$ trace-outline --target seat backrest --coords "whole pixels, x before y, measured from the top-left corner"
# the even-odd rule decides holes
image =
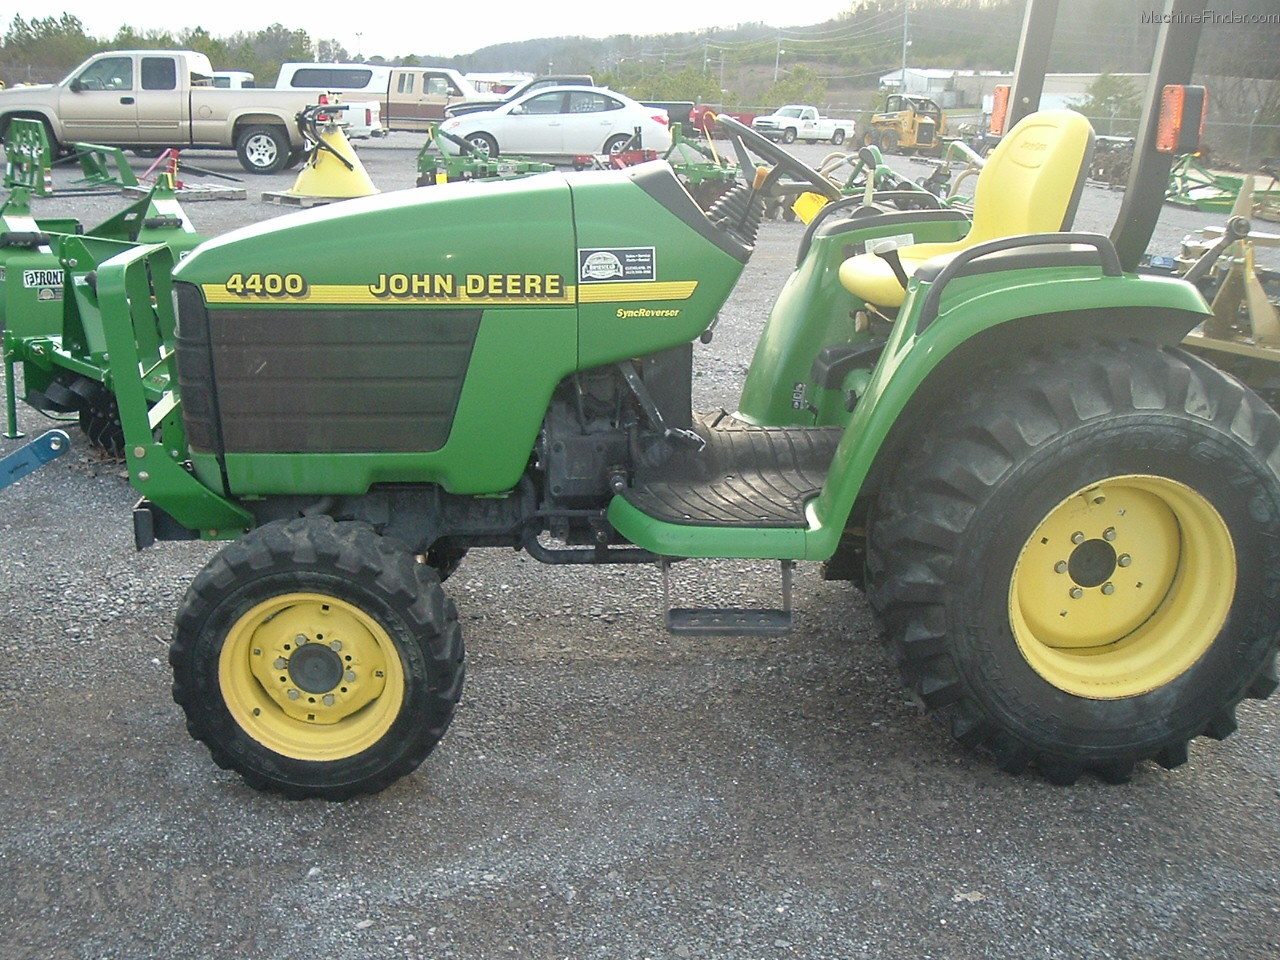
[[[1070,228],[1091,163],[1094,140],[1093,127],[1083,115],[1070,109],[1035,112],[1020,120],[991,153],[975,185],[973,225],[963,244],[968,246],[999,237],[1023,234],[1060,232]]]

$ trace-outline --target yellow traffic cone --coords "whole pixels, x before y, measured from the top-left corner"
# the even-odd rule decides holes
[[[381,192],[372,182],[356,153],[338,125],[330,122],[321,131],[319,141],[286,196],[295,197],[342,199],[368,196]]]

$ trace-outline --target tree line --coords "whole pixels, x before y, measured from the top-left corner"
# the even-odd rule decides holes
[[[110,38],[88,36],[80,19],[66,12],[58,16],[25,18],[16,14],[0,44],[0,78],[9,84],[28,82],[56,82],[91,54],[108,49],[188,49],[206,54],[217,69],[253,72],[259,83],[273,84],[282,62],[315,60],[330,61],[349,59],[348,50],[332,39],[314,39],[304,30],[288,28],[278,22],[258,31],[236,33],[218,38],[199,26],[176,31],[160,30],[139,31],[124,25]]]

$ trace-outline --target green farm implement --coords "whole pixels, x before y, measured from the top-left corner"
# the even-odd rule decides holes
[[[114,190],[138,187],[139,181],[120,148],[90,143],[75,143],[67,157],[54,158],[46,128],[42,120],[15,118],[9,122],[5,137],[6,165],[4,183],[5,189],[24,189],[33,197],[47,197],[53,194],[52,169],[55,164],[79,163],[82,175],[61,192],[72,194],[95,194],[103,188]]]
[[[825,176],[734,120],[720,122],[750,180],[736,183],[704,211],[662,160],[614,171],[544,174],[473,188],[458,184],[358,200],[233,232],[176,261],[168,246],[133,246],[67,285],[83,327],[102,331],[101,356],[119,405],[138,545],[188,538],[229,541],[196,577],[178,613],[170,652],[175,698],[215,761],[259,788],[336,799],[379,790],[415,768],[443,736],[462,692],[463,650],[457,611],[444,584],[471,548],[515,547],[548,564],[658,564],[729,556],[780,565],[782,609],[666,609],[667,626],[677,634],[776,633],[789,627],[791,566],[809,560],[865,589],[911,692],[959,739],[1013,772],[1032,766],[1057,783],[1089,774],[1121,782],[1144,760],[1177,767],[1195,737],[1229,735],[1239,701],[1272,693],[1280,618],[1280,417],[1251,391],[1178,345],[1211,311],[1193,284],[1136,270],[1164,198],[1171,157],[1155,150],[1162,88],[1188,83],[1199,27],[1189,0],[1169,0],[1124,204],[1112,236],[1072,231],[1072,216],[1090,166],[1093,129],[1074,111],[1035,112],[1055,2],[1031,0],[1008,132],[981,170],[972,217],[954,208],[902,209],[884,191],[847,197]],[[692,413],[692,359],[753,253],[765,203],[782,183],[799,183],[828,201],[807,224],[792,273],[771,311],[734,412]]]
[[[1188,154],[1179,158],[1170,173],[1167,197],[1168,202],[1176,205],[1194,208],[1204,212],[1227,212],[1233,209],[1245,181],[1244,177],[1215,172],[1206,167],[1196,154]],[[1253,190],[1253,201],[1259,207],[1269,209],[1280,207],[1280,187],[1276,187],[1276,178],[1273,172],[1270,186]]]
[[[202,242],[174,196],[170,178],[163,174],[152,191],[103,223],[88,228],[72,218],[34,218],[26,188],[14,188],[0,210],[0,328],[3,332],[8,436],[17,435],[15,368],[21,366],[25,403],[53,416],[74,416],[92,443],[116,455],[122,451],[123,438],[108,365],[107,338],[97,308],[85,310],[82,292],[92,292],[97,267],[126,249],[163,244],[181,256]],[[152,396],[160,396],[159,372],[146,376]]]
[[[677,122],[671,124],[670,129],[672,142],[664,157],[694,199],[703,209],[707,209],[735,183],[741,172],[736,164],[716,151],[714,140],[708,138],[705,142],[685,136],[682,125]]]
[[[508,156],[493,158],[480,154],[468,141],[440,129],[439,124],[433,124],[429,129],[428,137],[418,155],[418,173],[417,186],[427,186],[467,180],[504,180],[555,170],[554,164],[534,161],[526,157]],[[446,140],[457,146],[460,152],[454,155],[443,148],[442,140]]]

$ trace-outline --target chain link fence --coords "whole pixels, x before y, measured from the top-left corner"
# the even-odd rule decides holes
[[[1209,162],[1250,172],[1256,171],[1264,158],[1280,157],[1280,125],[1262,122],[1255,116],[1252,120],[1238,121],[1209,121],[1205,123],[1201,152]],[[1107,116],[1089,116],[1095,130],[1100,136],[1131,137],[1136,135],[1139,120],[1133,117]]]

